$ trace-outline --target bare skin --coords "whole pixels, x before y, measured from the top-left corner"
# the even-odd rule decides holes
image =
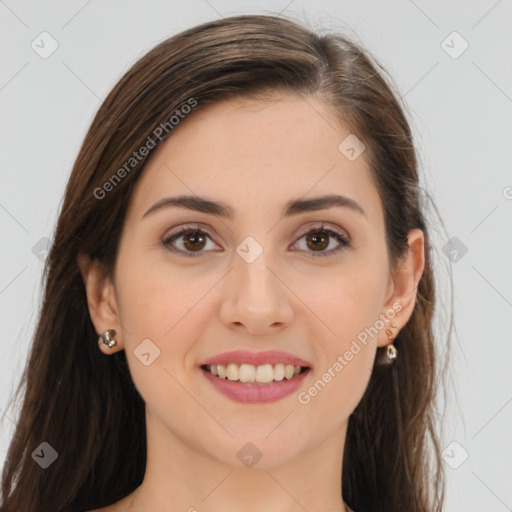
[[[424,268],[424,236],[420,230],[410,231],[408,260],[392,275],[385,245],[384,215],[378,192],[371,180],[365,154],[350,162],[337,148],[351,132],[335,120],[331,108],[312,96],[304,99],[276,94],[273,101],[238,99],[212,105],[182,121],[173,136],[155,152],[135,187],[127,213],[113,282],[103,277],[100,268],[83,257],[79,261],[87,291],[90,314],[97,332],[116,329],[116,347],[98,346],[106,356],[125,349],[132,378],[146,404],[148,456],[144,481],[136,492],[101,510],[111,512],[173,511],[310,511],[338,512],[347,511],[341,495],[341,468],[348,420],[367,387],[377,347],[390,343],[385,331],[393,321],[395,336],[412,315],[419,281]],[[305,405],[295,392],[275,402],[245,405],[223,396],[208,382],[198,365],[209,357],[238,348],[252,351],[281,350],[311,362],[312,369],[299,391],[305,392],[349,349],[362,331],[392,311],[396,314],[355,356]],[[226,203],[233,209],[233,219],[177,208],[162,208],[143,218],[144,213],[161,198],[182,195],[195,195]],[[345,195],[360,204],[364,214],[347,207],[335,207],[283,217],[281,211],[286,202],[297,199],[310,199],[329,194]],[[326,248],[318,249],[306,233],[321,226],[341,232],[351,244],[334,254],[341,242],[326,233]],[[181,226],[199,228],[205,238],[202,246],[182,235],[166,247],[161,244]],[[235,249],[249,236],[264,250],[251,264],[238,255]],[[146,367],[133,352],[147,338],[160,350],[160,355]],[[263,457],[252,467],[246,467],[236,454],[248,441],[255,445]],[[193,258],[171,253],[169,247],[192,254]]]

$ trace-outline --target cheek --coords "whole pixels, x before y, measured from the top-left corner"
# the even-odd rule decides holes
[[[205,323],[212,318],[205,313],[205,308],[208,304],[208,293],[219,280],[218,276],[209,274],[201,275],[192,266],[180,268],[161,261],[153,261],[147,256],[139,255],[134,251],[130,256],[119,259],[116,279],[118,283],[118,299],[120,320],[124,330],[124,338],[128,361],[134,373],[133,378],[135,383],[140,377],[146,379],[140,372],[145,367],[137,358],[143,347],[147,347],[153,360],[153,353],[157,354],[150,368],[159,368],[161,372],[167,370],[177,376],[183,373],[187,357]],[[127,249],[124,254],[129,254]]]
[[[301,423],[301,427],[306,438],[325,437],[336,431],[339,427],[353,412],[362,398],[367,388],[372,371],[375,353],[374,347],[370,344],[354,342],[350,336],[341,335],[336,344],[332,344],[325,351],[325,360],[322,356],[322,363],[318,365],[314,379],[311,379],[306,387],[297,394],[297,412],[303,414],[304,419]]]
[[[321,321],[318,328],[328,347],[335,351],[345,350],[353,339],[366,329],[375,324],[381,312],[387,278],[385,271],[376,262],[372,265],[364,265],[360,262],[356,265],[343,265],[338,268],[324,269],[324,273],[310,278],[301,277],[297,279],[294,289],[299,297],[303,298],[309,312],[304,311],[308,318],[315,317]]]
[[[377,334],[380,324],[379,320],[387,281],[387,275],[382,261],[369,261],[362,256],[335,270],[330,270],[324,277],[304,280],[300,293],[305,297],[308,310],[302,312],[318,325],[311,334],[316,343],[317,359],[320,363],[316,372],[315,379],[305,391],[299,402],[310,409],[312,416],[317,412],[320,416],[326,407],[334,418],[334,424],[350,415],[361,399],[367,387],[372,372],[376,351]],[[322,321],[318,323],[313,317],[311,312]]]
[[[177,270],[161,256],[164,249],[158,248],[144,251],[127,242],[120,252],[116,278],[118,285],[121,306],[120,311],[130,335],[149,337],[150,333],[158,339],[163,339],[168,331],[182,318],[198,299],[198,295],[204,287],[201,280],[196,278],[187,270]]]
[[[194,334],[191,330],[190,316],[198,299],[197,295],[200,290],[180,287],[178,280],[172,282],[164,277],[157,266],[151,268],[133,269],[123,282],[120,293],[122,308],[121,320],[126,331],[124,335],[126,356],[131,376],[136,388],[149,408],[160,413],[170,409],[173,404],[187,403],[188,397],[181,384],[186,381],[184,362],[193,343]]]

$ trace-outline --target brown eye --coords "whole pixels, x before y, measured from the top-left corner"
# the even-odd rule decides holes
[[[198,228],[185,227],[180,229],[177,233],[173,234],[162,241],[162,244],[170,251],[177,254],[189,257],[195,257],[200,256],[206,246],[211,238],[206,232]],[[181,245],[177,243],[182,238],[181,247],[174,248],[174,245]]]
[[[214,243],[208,233],[201,229],[190,227],[183,227],[177,232],[171,235],[162,241],[162,245],[167,248],[170,252],[188,257],[196,257],[207,251],[208,242]],[[326,228],[322,227],[311,230],[302,235],[298,240],[305,239],[305,248],[300,248],[315,257],[331,256],[350,246],[348,239],[343,235],[332,229]],[[327,249],[331,243],[331,239],[335,239],[338,243],[338,247],[327,251]],[[175,247],[181,245],[181,247]]]
[[[331,256],[350,246],[348,239],[340,233],[331,229],[326,228],[322,227],[311,230],[302,235],[298,240],[304,239],[306,248],[304,250],[312,255],[312,257],[316,257]],[[324,250],[329,246],[331,238],[338,241],[338,247],[328,251]]]
[[[183,238],[184,242],[183,243],[185,247],[189,250],[193,251],[200,250],[205,246],[206,237],[199,232],[194,231],[184,235]]]
[[[330,236],[324,232],[313,232],[308,234],[306,239],[309,247],[320,250],[324,250],[329,244],[329,240]]]

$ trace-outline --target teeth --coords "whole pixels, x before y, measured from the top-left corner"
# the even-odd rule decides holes
[[[246,383],[256,383],[265,384],[274,381],[280,381],[284,379],[288,380],[298,375],[301,370],[301,366],[285,365],[280,363],[273,365],[269,364],[257,366],[246,364],[239,364],[231,363],[226,366],[222,365],[209,365],[209,369],[211,373],[223,379],[227,379],[231,381],[238,381]]]
[[[240,379],[239,378],[239,373],[237,365],[232,364],[228,364],[226,370],[226,375],[227,379],[232,381]]]
[[[282,381],[285,376],[285,365],[283,364],[276,364],[274,367],[274,380],[278,381]]]
[[[242,382],[253,382],[256,380],[256,376],[258,375],[257,370],[255,366],[246,364],[241,364],[238,370],[238,379]],[[234,367],[238,365],[229,365]],[[235,373],[237,369],[235,367]],[[235,381],[236,379],[230,379]],[[259,377],[261,378],[261,374]],[[260,382],[264,382],[262,381],[260,380]]]
[[[272,365],[266,364],[267,365],[257,366],[256,369],[256,374],[255,378],[251,379],[252,382],[267,383],[274,381],[274,370]],[[247,366],[252,366],[251,364]]]

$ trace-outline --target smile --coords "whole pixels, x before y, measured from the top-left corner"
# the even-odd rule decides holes
[[[295,366],[290,364],[279,363],[274,365],[268,364],[255,366],[251,364],[242,364],[230,363],[227,365],[203,365],[202,368],[206,371],[210,371],[212,375],[217,376],[222,379],[226,379],[230,381],[253,384],[266,384],[281,381],[285,379],[289,380],[298,375],[308,367]]]
[[[201,365],[201,372],[217,391],[224,396],[236,402],[247,404],[252,404],[272,402],[279,400],[299,390],[306,377],[310,374],[312,368],[289,365],[278,364],[274,365],[264,365],[258,366],[242,364],[214,365]],[[239,378],[251,380],[244,382]]]

